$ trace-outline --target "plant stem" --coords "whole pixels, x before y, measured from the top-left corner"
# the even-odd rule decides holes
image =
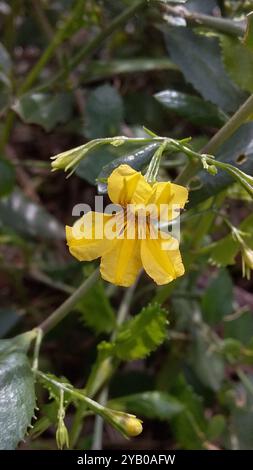
[[[104,422],[100,415],[96,415],[95,420],[93,437],[92,450],[102,450],[103,444],[102,446],[103,440],[103,426]],[[103,406],[107,403],[108,397],[108,387],[105,387],[101,392],[99,396],[98,402]]]
[[[95,283],[99,277],[99,267],[91,275],[88,279],[86,279],[74,293],[58,308],[45,320],[37,327],[42,330],[43,334],[45,334],[52,330],[56,325],[64,319],[77,303]]]
[[[112,359],[108,358],[110,364],[106,364],[107,377],[105,377],[105,374],[101,373],[101,368],[98,367],[95,375],[91,374],[87,382],[85,389],[87,396],[94,397],[98,391],[105,383],[112,374],[112,370],[116,369],[118,365],[113,364]],[[125,320],[128,313],[135,289],[139,279],[139,276],[135,283],[130,287],[126,291],[119,308],[117,317],[115,330],[112,332],[111,339],[113,341],[116,335],[117,329]],[[86,407],[80,407],[77,411],[74,420],[70,435],[70,440],[71,448],[73,448],[76,444],[83,426],[83,421],[84,415],[86,411]],[[102,440],[102,431],[103,425],[100,421],[99,423],[95,421],[95,429],[97,434],[96,441],[94,445],[96,444],[96,448],[101,447],[101,439],[99,442],[99,436]],[[103,368],[104,363],[102,363]],[[102,395],[103,400],[104,395]]]
[[[232,35],[237,36],[241,36],[245,33],[246,27],[241,22],[235,21],[225,18],[217,17],[196,12],[192,12],[188,10],[184,7],[176,7],[165,5],[163,8],[165,12],[171,15],[185,19],[189,25],[196,26],[201,26],[206,27],[213,30]]]
[[[227,122],[211,139],[206,146],[202,150],[203,153],[210,153],[214,154],[221,145],[245,122],[249,117],[253,115],[253,93],[241,106],[236,112]]]
[[[223,127],[214,135],[208,143],[201,151],[201,153],[209,153],[214,154],[227,139],[253,114],[253,93],[242,105]],[[177,184],[184,184],[188,183],[191,178],[197,174],[202,167],[201,162],[194,160],[187,164],[183,170],[176,179]]]

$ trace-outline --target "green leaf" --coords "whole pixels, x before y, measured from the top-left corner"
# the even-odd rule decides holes
[[[210,420],[208,424],[207,433],[208,439],[212,440],[216,439],[222,434],[226,427],[226,420],[224,416],[222,415],[214,415]]]
[[[221,356],[216,352],[211,349],[212,344],[208,341],[206,339],[201,331],[193,331],[193,341],[189,355],[189,363],[197,377],[203,385],[207,387],[216,392],[220,389],[222,382],[224,378],[224,362]]]
[[[124,324],[118,333],[113,344],[113,352],[120,360],[134,360],[146,357],[148,355],[153,351],[163,342],[166,337],[166,332],[168,323],[167,318],[168,313],[157,304],[151,304],[146,307],[144,307],[140,313]]]
[[[186,381],[183,376],[179,376],[176,386],[173,389],[173,395],[184,405],[185,411],[175,416],[172,421],[172,427],[181,448],[188,450],[202,449],[208,424],[204,414],[204,409],[202,399],[199,395],[197,395],[191,386]]]
[[[202,309],[204,318],[209,324],[214,325],[221,322],[224,316],[231,314],[233,310],[233,284],[231,278],[228,273],[227,269],[222,269],[218,272],[217,276],[212,279],[204,293],[202,297]]]
[[[0,340],[0,425],[2,430],[0,436],[0,450],[15,449],[20,441],[24,438],[27,428],[30,424],[34,413],[35,403],[34,378],[29,362],[26,355],[26,351],[31,339],[29,335],[22,335],[11,340]]]
[[[15,171],[12,164],[8,161],[5,159],[0,158],[0,197],[8,195],[12,190],[14,186],[15,182]]]
[[[225,112],[234,112],[245,99],[245,94],[235,85],[227,74],[221,59],[219,43],[218,39],[194,33],[190,28],[170,26],[166,31],[165,36],[166,42],[171,58],[179,67],[182,71],[185,77],[205,99],[217,105]]]
[[[220,40],[222,48],[223,59],[226,69],[228,73],[238,86],[242,89],[253,93],[253,49],[251,50],[243,45],[239,39],[230,36],[226,36],[222,35]]]
[[[85,83],[113,77],[113,76],[122,74],[143,73],[155,70],[177,70],[177,66],[170,61],[167,57],[162,58],[150,57],[138,57],[137,59],[133,58],[112,60],[108,61],[94,61],[89,65],[84,78]]]
[[[184,406],[178,399],[171,395],[165,392],[155,391],[146,391],[148,392],[138,393],[118,398],[111,400],[108,404],[111,408],[118,409],[122,411],[126,411],[137,415],[146,417],[152,419],[169,420],[176,415],[180,413],[184,410]]]
[[[88,326],[92,329],[98,334],[104,332],[108,333],[111,332],[115,325],[115,316],[114,311],[106,295],[105,289],[102,281],[98,281],[88,292],[78,304],[75,308],[80,312],[82,321]]]
[[[237,439],[237,446],[238,450],[251,450],[253,447],[253,413],[252,409],[253,404],[252,393],[246,388],[244,384],[240,382],[240,387],[245,387],[245,392],[246,398],[244,405],[234,407],[232,411],[231,418],[231,425]],[[253,385],[253,380],[252,375],[248,375],[247,378],[250,389]]]
[[[253,317],[251,311],[246,311],[241,314],[241,316],[230,321],[224,321],[224,336],[227,338],[233,338],[238,340],[244,345],[248,345],[252,339],[253,335]]]
[[[15,189],[9,197],[5,198],[0,201],[0,226],[5,225],[18,232],[23,234],[46,239],[65,239],[65,234],[64,229],[60,223],[42,207],[35,203],[30,201],[20,190]]]
[[[181,117],[182,117],[196,125],[201,126],[209,126],[220,127],[225,123],[227,119],[225,114],[221,110],[211,103],[205,101],[199,97],[176,91],[177,90],[166,90],[161,92],[154,95],[157,100],[165,106],[168,110],[173,111]]]
[[[115,88],[107,84],[98,87],[89,94],[87,101],[85,110],[86,112],[85,116],[86,120],[85,131],[86,138],[93,139],[103,137],[113,136],[119,133],[121,124],[123,119],[123,105],[121,97]]]
[[[26,94],[19,98],[13,106],[13,109],[25,123],[41,125],[46,131],[51,131],[58,124],[66,123],[71,118],[73,107],[73,95],[70,93],[60,93],[56,94],[42,93],[33,93],[31,94]]]
[[[253,51],[253,12],[252,12],[247,15],[247,27],[245,35],[243,39],[243,41],[244,45],[252,51]]]
[[[249,122],[244,124],[220,147],[215,156],[217,160],[230,164],[250,175],[253,173],[253,122]],[[198,176],[201,182],[201,188],[193,191],[191,191],[189,200],[188,209],[199,203],[219,193],[232,184],[234,184],[234,179],[226,172],[219,170],[217,175],[214,176],[210,175],[205,171],[200,172]]]
[[[42,387],[46,388],[49,394],[49,399],[55,401],[59,406],[60,400],[60,389],[53,383],[46,380],[41,376],[39,376],[39,382],[44,386]],[[65,385],[72,389],[73,388],[69,381],[64,377],[56,377],[54,374],[48,373],[46,375],[49,379],[56,380],[56,381]],[[73,395],[69,392],[65,391],[64,394],[64,405],[68,405],[69,403],[73,401]]]
[[[103,167],[98,176],[98,189],[99,193],[107,193],[107,184],[99,181],[99,180],[103,180],[107,179],[112,172],[117,167],[122,164],[127,164],[136,170],[139,171],[146,167],[149,162],[154,154],[155,150],[158,148],[159,144],[155,143],[150,144],[145,146],[139,147],[128,154],[124,153],[121,157],[115,159]]]

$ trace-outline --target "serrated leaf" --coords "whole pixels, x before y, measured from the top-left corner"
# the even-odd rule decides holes
[[[123,104],[121,96],[113,86],[107,84],[98,87],[92,91],[90,93],[88,97],[85,112],[86,110],[85,119],[85,134],[87,138],[92,139],[103,137],[113,136],[119,133],[121,124],[123,117]]]
[[[140,313],[124,324],[118,333],[113,344],[113,352],[120,360],[133,360],[143,358],[150,354],[153,351],[163,342],[166,337],[166,332],[168,323],[167,318],[168,314],[166,310],[161,308],[158,304],[151,304],[146,307],[144,307]]]
[[[228,73],[238,86],[242,89],[253,93],[253,49],[251,50],[243,45],[239,39],[229,36],[225,36],[220,36],[223,56],[223,60]]]
[[[22,234],[49,239],[65,239],[65,234],[63,226],[50,214],[41,206],[31,201],[19,189],[15,189],[9,197],[2,198],[0,202],[0,227],[3,225],[8,227]]]
[[[8,195],[12,190],[14,186],[15,182],[15,171],[13,166],[10,162],[5,159],[0,158],[0,197],[2,197]]]
[[[106,295],[104,285],[102,281],[98,281],[89,291],[78,304],[75,308],[80,312],[82,321],[88,326],[98,333],[106,332],[107,333],[111,332],[115,325],[115,314],[113,309]]]
[[[248,174],[253,175],[253,122],[249,122],[244,124],[220,147],[215,156],[217,160],[231,164]],[[190,192],[188,208],[190,208],[199,203],[217,194],[232,184],[236,181],[230,175],[220,169],[217,175],[214,176],[210,175],[205,171],[201,171],[198,176],[201,182],[201,188]]]
[[[204,318],[209,324],[214,325],[222,321],[225,316],[231,314],[233,309],[233,285],[231,277],[226,269],[221,269],[216,276],[212,279],[204,293],[201,303]]]
[[[29,362],[26,355],[26,351],[32,337],[28,335],[21,335],[11,340],[0,340],[0,425],[2,430],[0,436],[0,450],[15,449],[20,441],[24,438],[27,428],[30,424],[34,413],[35,403],[34,378]]]
[[[166,42],[171,58],[179,67],[182,71],[186,80],[192,84],[195,88],[206,99],[217,105],[225,112],[232,112],[236,110],[245,99],[245,95],[232,81],[226,72],[221,57],[219,43],[218,39],[194,33],[190,28],[180,27],[172,27],[166,28],[165,36]]]
[[[126,411],[132,413],[152,419],[169,420],[176,415],[180,413],[184,410],[184,405],[175,397],[165,392],[155,391],[146,391],[148,392],[138,393],[122,397],[111,400],[108,404],[111,408],[118,409],[122,411]]]
[[[252,51],[253,51],[253,12],[252,12],[247,15],[247,26],[245,35],[243,39],[243,41],[244,45]]]
[[[12,107],[14,110],[24,122],[31,124],[36,124],[42,126],[46,131],[50,131],[58,124],[67,122],[70,118],[72,114],[73,104],[74,103],[72,94],[68,93],[48,94],[50,93],[32,93],[30,94],[26,94],[20,97]]]
[[[199,126],[211,126],[220,127],[225,123],[227,119],[225,114],[217,107],[213,104],[206,101],[197,96],[191,95],[173,90],[165,90],[154,95],[156,99],[168,109],[168,110],[173,111],[180,116],[195,124]]]

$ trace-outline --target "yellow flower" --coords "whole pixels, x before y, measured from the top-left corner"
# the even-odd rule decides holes
[[[154,223],[158,213],[159,222],[171,220],[178,216],[178,211],[173,207],[183,208],[188,198],[188,192],[186,188],[169,182],[161,182],[150,185],[141,173],[136,171],[127,165],[121,165],[108,177],[108,195],[113,203],[121,206],[121,210],[112,215],[95,212],[89,212],[76,222],[73,227],[66,226],[67,244],[72,255],[81,261],[89,261],[101,257],[100,271],[102,278],[114,284],[127,287],[133,284],[142,266],[149,276],[159,285],[165,284],[184,274],[184,268],[180,254],[178,241],[158,228]],[[107,237],[108,228],[116,235],[113,237]],[[78,229],[84,234],[80,237],[76,235]]]

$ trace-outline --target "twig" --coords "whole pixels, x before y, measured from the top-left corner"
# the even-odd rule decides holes
[[[235,36],[241,36],[245,33],[246,27],[242,22],[235,21],[225,18],[208,15],[197,12],[191,12],[186,8],[182,6],[177,6],[175,7],[167,5],[163,5],[162,8],[165,12],[173,16],[180,17],[184,19],[189,24],[193,26],[201,26],[221,32]]]
[[[242,105],[238,110],[220,130],[215,134],[204,148],[199,152],[204,153],[209,153],[214,154],[227,139],[249,118],[253,113],[253,93]],[[175,180],[177,184],[187,184],[192,177],[195,176],[202,167],[201,163],[197,160],[189,162],[183,170]]]

